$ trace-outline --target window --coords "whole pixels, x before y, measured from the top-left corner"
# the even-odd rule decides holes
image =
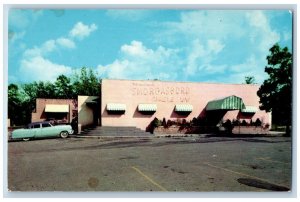
[[[48,123],[43,123],[42,126],[43,127],[41,128],[50,127],[52,126]]]
[[[40,128],[40,124],[35,124],[34,123],[33,128]]]

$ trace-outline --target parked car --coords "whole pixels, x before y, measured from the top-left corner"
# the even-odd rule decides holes
[[[21,129],[17,129],[12,132],[12,139],[24,139],[22,140],[27,141],[30,139],[37,138],[56,137],[66,138],[70,135],[68,134],[73,134],[74,130],[73,132],[71,125],[58,125],[54,126],[49,122],[36,122],[34,123],[28,124],[27,128]]]

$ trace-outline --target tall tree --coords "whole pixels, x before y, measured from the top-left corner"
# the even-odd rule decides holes
[[[31,119],[31,114],[36,106],[36,98],[63,99],[74,99],[75,105],[77,104],[76,101],[78,95],[100,95],[100,81],[96,73],[92,69],[83,67],[78,75],[75,73],[72,77],[68,77],[64,75],[59,75],[54,83],[41,81],[23,84],[21,87],[15,84],[10,84],[8,88],[8,116],[11,120],[13,125],[21,125],[25,124],[30,123]]]
[[[268,112],[272,112],[273,123],[285,125],[286,127],[286,134],[290,136],[290,128],[292,121],[292,55],[289,51],[287,47],[281,48],[277,43],[270,49],[270,53],[267,57],[268,64],[265,68],[265,72],[268,73],[269,77],[263,83],[256,94],[260,97],[260,109],[265,110]]]
[[[55,84],[55,97],[59,98],[68,99],[76,98],[76,97],[74,93],[73,86],[71,83],[71,82],[70,78],[69,78],[64,75],[60,75],[56,80],[54,86]]]
[[[85,67],[82,67],[80,73],[81,74],[75,73],[73,76],[73,85],[75,92],[76,95],[89,95],[91,96],[100,94],[100,81],[96,73],[94,73],[92,69],[89,69]]]
[[[11,125],[19,125],[21,121],[20,112],[19,114],[20,108],[21,104],[22,105],[19,93],[19,87],[15,84],[10,84],[8,87],[8,118],[10,119],[11,123]]]
[[[246,76],[245,79],[245,84],[254,84],[255,83],[255,79],[254,76]]]

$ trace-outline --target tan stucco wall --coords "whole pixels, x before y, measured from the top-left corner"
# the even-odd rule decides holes
[[[205,114],[205,108],[208,102],[217,98],[233,95],[241,97],[246,105],[259,107],[259,98],[256,93],[259,88],[259,85],[233,84],[199,83],[183,82],[144,81],[120,80],[102,80],[102,101],[101,108],[102,126],[135,126],[144,130],[155,117],[162,120],[163,118],[175,120],[178,118],[189,120]],[[125,114],[119,115],[112,115],[107,113],[106,108],[107,103],[119,103],[126,104],[127,108]],[[144,115],[137,111],[137,106],[142,103],[150,103],[157,104],[157,111],[152,115]],[[175,104],[189,104],[193,105],[193,111],[187,116],[178,115],[174,110]],[[271,125],[270,115],[263,111],[258,111],[252,118],[253,122],[258,118],[262,120],[264,124],[268,123]],[[223,119],[236,119],[239,111],[228,111],[225,115]]]
[[[85,102],[91,101],[95,99],[99,98],[99,96],[80,96],[82,95],[78,96],[78,124],[82,126],[90,125],[93,124],[93,110],[91,108],[87,106]]]
[[[32,113],[32,117],[31,118],[32,122],[34,122],[43,121],[47,119],[47,117],[44,111],[45,111],[45,107],[47,104],[68,105],[69,105],[69,113],[67,113],[67,119],[70,123],[73,117],[73,110],[76,110],[76,100],[70,99],[51,99],[37,98],[36,101],[36,108],[35,112]]]

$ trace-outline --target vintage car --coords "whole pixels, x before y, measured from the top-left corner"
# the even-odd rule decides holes
[[[73,134],[74,130],[73,132],[71,125],[60,125],[54,126],[49,122],[34,122],[36,123],[32,123],[28,124],[27,128],[21,129],[17,129],[12,132],[12,139],[24,139],[22,140],[27,141],[30,139],[36,138],[53,137],[57,137],[66,138],[70,135],[68,134]]]

